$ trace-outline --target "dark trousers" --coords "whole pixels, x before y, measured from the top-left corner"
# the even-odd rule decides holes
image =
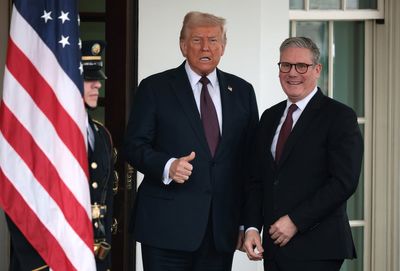
[[[141,246],[144,271],[230,271],[232,266],[233,253],[228,253],[218,252],[216,249],[211,227],[209,222],[205,236],[199,248],[193,252],[182,251],[176,250],[162,249],[142,244]]]
[[[264,270],[267,271],[339,271],[343,263],[343,259],[337,260],[329,260],[309,261],[305,261],[293,260],[282,257],[278,252],[273,259],[264,260]]]

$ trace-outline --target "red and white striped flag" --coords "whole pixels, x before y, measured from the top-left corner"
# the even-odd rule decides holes
[[[93,233],[91,217],[86,145],[86,113],[82,96],[83,87],[82,70],[80,57],[77,3],[73,0],[14,0],[4,79],[3,97],[0,106],[0,205],[46,262],[52,270],[95,270],[95,263],[93,251]]]

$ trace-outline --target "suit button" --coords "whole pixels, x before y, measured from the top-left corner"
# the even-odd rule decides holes
[[[93,182],[92,185],[93,188],[96,189],[98,188],[98,183],[97,182]]]
[[[279,180],[275,179],[273,183],[273,185],[277,186],[279,184]]]
[[[91,165],[92,170],[93,169],[97,169],[98,166],[96,162],[92,162]]]

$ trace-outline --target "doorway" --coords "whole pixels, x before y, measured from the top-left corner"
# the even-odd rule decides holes
[[[114,185],[115,190],[114,199],[114,214],[115,230],[112,243],[112,270],[125,271],[135,270],[135,243],[129,235],[129,220],[136,192],[136,172],[124,162],[121,153],[123,145],[123,140],[132,94],[138,83],[137,75],[138,1],[136,0],[131,1],[127,0],[123,1],[100,0],[95,2],[88,0],[80,0],[79,9],[81,24],[81,40],[94,39],[106,40],[107,45],[105,51],[105,72],[108,78],[101,89],[98,108],[91,113],[92,117],[105,124],[112,136],[114,146],[118,153],[115,165],[116,174]]]

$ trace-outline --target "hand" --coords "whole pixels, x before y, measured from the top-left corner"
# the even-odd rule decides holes
[[[249,259],[255,261],[262,260],[264,250],[261,244],[261,238],[259,233],[257,230],[253,230],[249,229],[245,234],[244,248]]]
[[[169,177],[173,179],[175,182],[179,183],[183,183],[187,181],[192,172],[193,167],[190,162],[195,158],[195,152],[192,151],[188,156],[185,156],[178,159],[172,162],[169,172]]]
[[[244,244],[244,239],[245,233],[244,235],[244,230],[239,230],[238,238],[237,242],[236,249],[241,251],[244,252],[245,252],[243,244]]]
[[[270,234],[272,239],[275,240],[274,244],[278,245],[281,247],[285,246],[297,232],[298,231],[297,227],[292,221],[288,215],[285,215],[277,220],[274,224],[270,226],[269,233]]]

